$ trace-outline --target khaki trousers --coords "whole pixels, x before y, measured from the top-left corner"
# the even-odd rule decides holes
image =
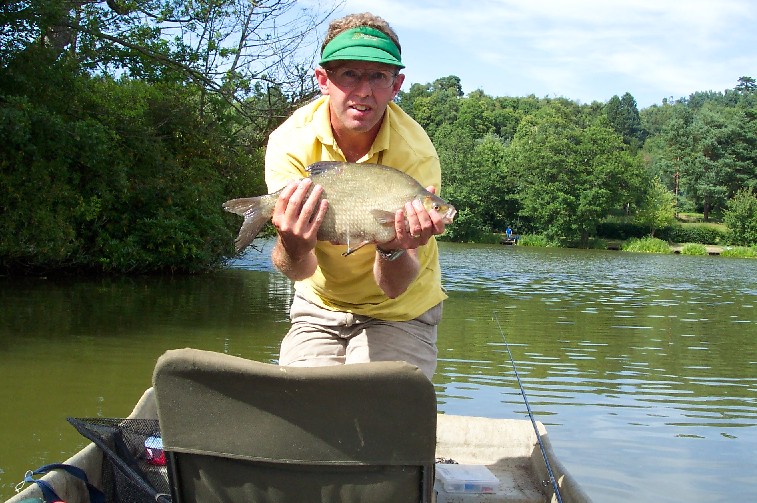
[[[299,295],[295,295],[290,312],[292,325],[281,345],[279,364],[289,366],[322,366],[379,361],[405,361],[417,366],[430,380],[434,373],[437,361],[437,327],[442,315],[442,302],[415,319],[402,322],[388,321],[342,312],[328,310],[310,302]]]

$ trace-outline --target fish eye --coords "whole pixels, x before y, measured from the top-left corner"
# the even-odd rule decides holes
[[[442,206],[438,203],[434,203],[433,205],[433,209],[437,211],[440,211],[441,207]]]

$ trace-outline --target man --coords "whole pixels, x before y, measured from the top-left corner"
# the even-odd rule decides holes
[[[437,247],[434,236],[444,232],[444,223],[436,211],[427,212],[419,201],[409,203],[395,215],[396,238],[388,242],[364,247],[344,258],[344,247],[317,241],[317,232],[328,206],[328,200],[318,201],[323,190],[317,185],[307,197],[312,181],[304,178],[307,166],[317,161],[341,161],[384,164],[405,172],[433,191],[440,187],[441,177],[437,153],[424,130],[392,101],[403,84],[401,48],[394,30],[381,18],[367,13],[347,16],[331,23],[322,47],[322,58],[314,73],[323,96],[298,110],[270,136],[266,154],[266,181],[270,192],[283,189],[277,202],[272,221],[279,233],[272,254],[273,264],[295,283],[295,296],[290,312],[292,327],[282,342],[279,363],[283,365],[314,366],[374,361],[403,360],[418,366],[431,379],[436,367],[436,336],[445,294],[442,289]],[[382,188],[366,186],[366,192]]]

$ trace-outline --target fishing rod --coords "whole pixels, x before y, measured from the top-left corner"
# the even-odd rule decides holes
[[[513,370],[516,378],[530,418],[547,470],[549,478],[556,496],[558,503],[563,503],[557,482],[555,478],[538,429],[535,418],[530,407],[526,394],[517,370],[516,365],[504,332],[502,328],[496,312],[494,312],[494,317],[503,340],[512,365]]]

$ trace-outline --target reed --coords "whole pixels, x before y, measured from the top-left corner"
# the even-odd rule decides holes
[[[670,253],[671,249],[668,243],[660,239],[651,237],[645,237],[638,239],[630,239],[623,245],[622,249],[625,251],[647,253]]]
[[[707,255],[708,253],[706,246],[702,244],[698,243],[687,243],[683,245],[680,253],[684,255]]]

